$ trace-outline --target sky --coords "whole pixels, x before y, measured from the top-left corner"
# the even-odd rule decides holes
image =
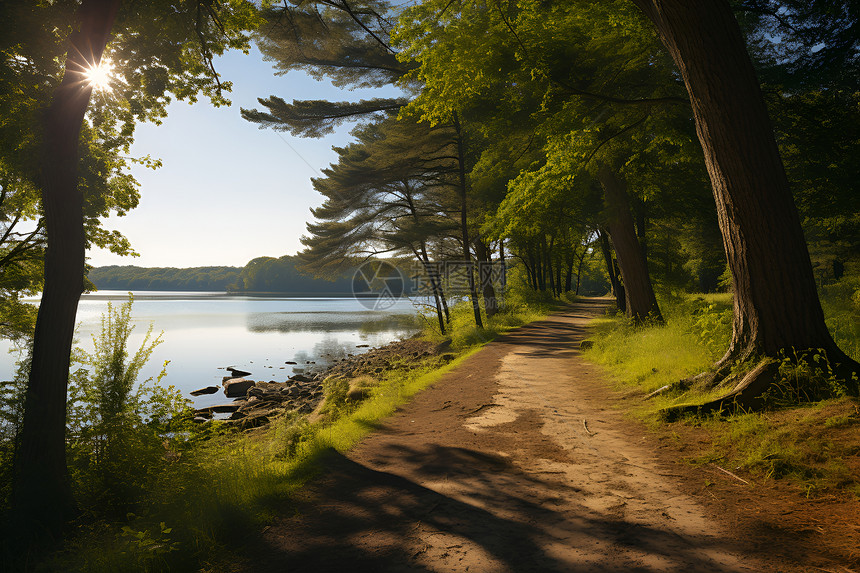
[[[311,217],[310,208],[320,205],[323,197],[313,190],[310,180],[337,158],[331,148],[351,141],[348,123],[323,139],[305,139],[267,129],[241,119],[240,108],[260,108],[256,98],[274,95],[287,99],[332,99],[337,101],[389,96],[396,89],[343,91],[298,72],[275,77],[271,62],[266,62],[255,47],[249,55],[231,51],[214,62],[223,79],[233,81],[233,90],[228,96],[233,106],[215,108],[203,97],[195,105],[172,101],[162,125],[141,124],[137,127],[131,155],[137,157],[149,155],[162,160],[163,166],[155,171],[135,165],[131,172],[140,183],[140,205],[123,217],[112,216],[104,222],[106,228],[122,232],[140,257],[120,257],[102,249],[88,251],[89,263],[95,266],[132,265],[149,267],[242,266],[254,257],[294,254],[303,247],[299,241]]]

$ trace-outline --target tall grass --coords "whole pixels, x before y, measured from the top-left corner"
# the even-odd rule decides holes
[[[667,297],[660,301],[666,325],[651,324],[633,325],[622,315],[608,316],[594,320],[592,338],[595,344],[586,354],[589,359],[602,364],[618,383],[639,394],[652,392],[664,386],[708,369],[725,352],[731,333],[731,296],[727,294]],[[660,398],[643,404],[640,409],[648,413],[666,406],[705,397],[688,395],[682,397]]]

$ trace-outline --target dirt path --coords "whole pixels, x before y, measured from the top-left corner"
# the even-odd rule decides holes
[[[660,460],[641,429],[607,407],[609,393],[597,369],[582,360],[577,349],[588,320],[602,311],[603,301],[588,301],[494,341],[412,401],[348,454],[329,457],[325,474],[306,489],[286,517],[269,527],[238,569],[250,571],[466,571],[489,572],[554,571],[790,571],[803,569],[763,562],[745,553],[741,534],[717,523],[683,488],[671,465]]]

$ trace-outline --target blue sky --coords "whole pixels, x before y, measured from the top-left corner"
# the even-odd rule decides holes
[[[342,91],[325,82],[318,82],[299,71],[276,77],[255,47],[249,55],[230,52],[216,61],[216,68],[223,78],[233,82],[232,106],[215,108],[204,99],[193,105],[173,101],[161,126],[139,124],[131,155],[161,158],[164,166],[155,171],[136,166],[132,172],[141,184],[140,206],[122,218],[113,216],[104,223],[107,228],[118,230],[128,237],[140,257],[119,257],[101,249],[88,252],[89,262],[95,266],[117,264],[184,267],[218,265],[242,266],[253,257],[293,254],[302,247],[299,240],[311,215],[309,209],[321,204],[321,196],[314,191],[309,180],[336,158],[331,145],[343,145],[350,140],[350,125],[344,125],[335,133],[322,139],[297,139],[288,133],[262,129],[240,118],[240,108],[258,107],[257,98],[275,94],[286,99],[318,99],[349,100],[390,95],[395,89]]]

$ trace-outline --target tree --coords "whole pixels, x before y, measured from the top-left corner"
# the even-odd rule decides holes
[[[308,224],[309,235],[301,239],[306,248],[300,255],[306,267],[319,274],[339,272],[356,261],[382,254],[413,256],[422,266],[434,298],[440,331],[444,334],[448,316],[448,308],[438,267],[429,259],[428,244],[448,240],[458,227],[448,214],[457,212],[450,189],[458,187],[453,134],[444,128],[398,120],[393,115],[386,120],[354,129],[357,142],[342,148],[335,148],[339,156],[338,163],[323,171],[324,176],[313,180],[314,186],[326,199],[322,206],[312,211],[317,221]]]
[[[49,54],[15,51],[18,61],[65,62],[43,87],[45,107],[39,123],[30,125],[42,149],[31,171],[30,181],[40,188],[47,238],[44,288],[35,330],[33,353],[17,467],[13,510],[22,536],[31,538],[43,531],[58,540],[63,522],[75,514],[65,461],[65,427],[69,361],[77,303],[84,284],[85,227],[84,200],[78,175],[81,131],[92,125],[106,137],[130,140],[136,120],[163,118],[170,94],[193,101],[199,91],[209,94],[215,103],[226,103],[220,89],[226,88],[212,68],[212,58],[228,48],[248,48],[248,38],[243,32],[254,25],[257,10],[249,2],[199,2],[194,6],[166,1],[122,5],[119,0],[84,0],[78,5],[33,5],[19,14],[23,21],[69,7],[75,14],[66,24],[49,32],[60,35]],[[113,106],[99,103],[89,108],[94,85],[88,75],[98,67],[106,50],[117,69],[123,72],[123,81],[116,83],[116,95],[124,104]]]
[[[736,401],[748,407],[759,404],[762,393],[770,386],[778,365],[774,358],[784,351],[804,352],[821,348],[854,394],[858,391],[857,373],[860,367],[836,346],[827,330],[798,213],[795,207],[757,79],[740,30],[727,0],[714,0],[694,5],[678,0],[632,0],[653,23],[679,70],[689,95],[718,210],[719,220],[735,290],[733,332],[730,347],[711,373],[697,380],[707,384],[723,382],[730,391],[719,399],[704,405],[704,409],[721,408]],[[767,357],[738,381],[728,374],[733,363],[758,356]]]
[[[346,1],[319,1],[307,3],[294,10],[288,7],[268,13],[269,26],[264,29],[265,38],[261,45],[267,56],[278,62],[283,74],[292,69],[305,69],[317,78],[330,77],[336,86],[380,87],[398,80],[414,66],[411,62],[399,60],[389,43],[391,6],[384,2],[361,2],[354,5]],[[289,103],[275,96],[258,100],[269,111],[243,110],[243,117],[267,127],[290,130],[295,135],[319,137],[345,121],[365,121],[380,120],[385,113],[399,109],[408,102],[408,98],[378,98],[356,102],[296,101]],[[460,227],[463,258],[471,270],[471,245],[468,222],[468,196],[466,130],[455,114],[449,114],[446,125],[452,130],[458,169],[457,187],[460,198]],[[476,324],[483,326],[472,270],[468,274],[469,292]]]

